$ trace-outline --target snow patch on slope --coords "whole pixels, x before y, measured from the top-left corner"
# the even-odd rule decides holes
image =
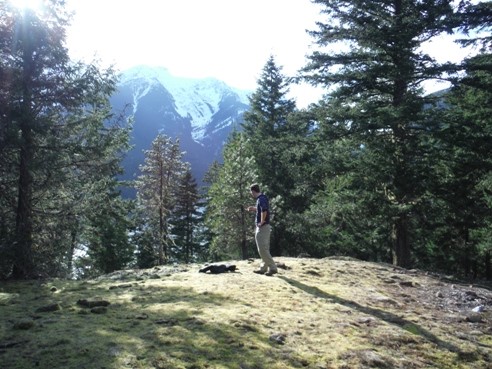
[[[148,85],[141,85],[136,88],[133,93],[133,105],[132,103],[133,109],[133,114],[135,114],[138,108],[138,106],[140,99],[146,95],[151,89],[151,84],[146,84]]]

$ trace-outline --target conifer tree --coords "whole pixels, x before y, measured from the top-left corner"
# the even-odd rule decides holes
[[[129,233],[131,226],[128,215],[131,211],[131,202],[127,200],[123,200],[115,189],[117,180],[113,180],[115,185],[109,187],[105,185],[101,186],[97,195],[92,196],[91,203],[93,204],[92,209],[86,220],[87,224],[80,239],[86,248],[86,255],[79,260],[76,260],[76,264],[89,266],[84,270],[79,270],[79,276],[88,277],[123,269],[131,265],[134,259],[134,246],[130,241]]]
[[[240,257],[244,259],[251,256],[252,238],[253,233],[252,229],[253,221],[246,211],[244,207],[252,202],[249,192],[250,185],[258,179],[253,157],[244,134],[234,131],[225,146],[223,154],[224,162],[214,177],[207,194],[208,201],[205,217],[205,223],[212,236],[210,251],[211,256],[215,259]]]
[[[361,0],[341,1],[314,0],[321,5],[327,20],[318,24],[319,29],[311,33],[321,48],[310,55],[310,61],[303,71],[307,80],[327,88],[328,93],[324,102],[319,105],[318,116],[321,136],[328,151],[339,140],[349,150],[344,153],[345,166],[337,171],[337,164],[332,162],[328,169],[332,170],[326,181],[339,185],[339,192],[347,195],[339,198],[352,211],[353,217],[345,217],[346,213],[342,211],[337,221],[333,213],[323,217],[340,223],[332,227],[342,230],[348,227],[365,236],[358,239],[361,248],[370,248],[371,240],[379,241],[387,234],[391,234],[391,247],[394,264],[405,267],[411,264],[411,245],[416,218],[429,178],[424,177],[430,156],[422,135],[433,131],[432,122],[424,108],[426,102],[420,84],[427,80],[445,78],[446,74],[457,69],[450,63],[441,64],[418,49],[424,42],[444,33],[450,33],[456,24],[451,1],[412,1],[408,0],[376,1]],[[374,236],[374,224],[381,230]]]
[[[156,258],[155,262],[159,265],[165,264],[169,259],[170,246],[172,242],[170,235],[170,228],[169,221],[176,206],[177,194],[181,180],[186,170],[187,166],[182,160],[184,154],[180,150],[179,142],[178,138],[174,143],[168,136],[159,133],[152,143],[151,149],[145,152],[145,163],[139,168],[142,174],[137,181],[137,202],[141,213],[145,231],[151,233],[154,245],[157,249]]]
[[[479,88],[468,85],[466,78],[446,96],[447,107],[444,113],[443,124],[436,138],[436,145],[439,145],[438,162],[435,170],[439,175],[436,179],[433,189],[439,204],[440,222],[435,222],[436,231],[433,238],[439,252],[436,256],[435,263],[438,268],[447,272],[458,272],[468,276],[477,277],[484,274],[484,265],[483,260],[488,259],[492,250],[492,244],[487,236],[492,219],[492,209],[490,205],[490,187],[485,186],[492,171],[492,160],[490,156],[492,149],[492,73],[475,73],[469,74],[470,83],[475,84],[479,79],[481,85],[488,88]],[[452,270],[448,270],[450,260],[454,260]],[[491,262],[486,260],[485,264]]]
[[[296,110],[295,100],[287,98],[290,82],[282,72],[282,68],[277,65],[273,56],[270,56],[265,65],[258,80],[258,88],[250,98],[250,110],[244,114],[243,128],[248,141],[252,148],[252,152],[258,172],[260,182],[268,186],[270,193],[268,194],[270,198],[278,198],[277,218],[273,232],[271,244],[272,253],[281,255],[282,249],[281,245],[285,244],[286,229],[281,220],[283,218],[280,203],[288,204],[289,192],[292,188],[288,163],[282,160],[286,150],[292,150],[292,144],[296,144],[299,139],[296,130],[300,127],[290,126],[288,116]]]
[[[276,144],[275,140],[281,137],[286,133],[287,127],[287,119],[290,113],[295,112],[295,101],[286,97],[289,91],[289,83],[286,76],[282,74],[282,68],[277,65],[273,56],[270,56],[266,63],[258,80],[258,88],[250,98],[250,110],[244,114],[244,118],[243,127],[247,137],[254,146],[254,154],[260,177],[264,181],[268,180],[273,183],[272,191],[275,191],[275,186],[282,187],[278,180],[281,174],[277,172],[279,165],[278,159],[281,149]]]
[[[459,273],[467,276],[492,278],[491,260],[492,254],[492,196],[491,192],[492,162],[490,155],[492,151],[492,55],[492,3],[464,4],[459,15],[463,19],[462,31],[472,35],[460,40],[463,45],[476,45],[480,53],[465,60],[462,64],[465,73],[460,78],[456,79],[454,88],[445,95],[442,124],[436,137],[436,145],[439,145],[438,160],[435,170],[438,174],[434,189],[439,207],[436,213],[440,214],[439,221],[434,223],[435,230],[432,240],[435,247],[429,251],[437,268],[449,272]]]
[[[211,244],[213,240],[213,235],[214,231],[208,225],[210,210],[209,205],[211,201],[210,195],[212,194],[210,190],[211,186],[219,180],[219,176],[222,165],[216,160],[214,160],[209,167],[206,172],[203,179],[204,184],[201,188],[202,203],[204,211],[202,217],[202,229],[200,233],[200,244],[203,250],[204,250],[203,255],[210,259]]]
[[[188,168],[180,180],[176,195],[176,206],[171,219],[173,237],[175,237],[174,242],[173,255],[175,259],[188,263],[194,260],[198,257],[199,248],[197,243],[198,239],[198,232],[200,220],[198,209],[199,198],[197,185],[196,181],[193,177],[190,169]]]
[[[22,10],[12,7],[8,1],[0,4],[0,142],[1,170],[0,188],[8,190],[1,192],[0,211],[3,216],[1,242],[7,242],[7,246],[2,245],[1,250],[10,261],[13,277],[28,278],[40,273],[57,274],[69,264],[70,254],[81,218],[88,214],[87,198],[81,190],[118,173],[120,157],[128,142],[128,131],[117,126],[109,105],[109,97],[115,89],[116,75],[112,69],[100,70],[96,65],[70,62],[64,43],[68,16],[64,9],[64,0],[51,0],[44,2],[43,10],[35,11],[27,9]]]

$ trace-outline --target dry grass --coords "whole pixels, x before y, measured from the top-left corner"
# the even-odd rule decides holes
[[[3,282],[0,289],[1,330],[0,335],[0,367],[5,368],[60,368],[69,369],[130,368],[203,369],[207,368],[270,369],[309,368],[343,369],[362,368],[489,368],[492,361],[492,293],[490,289],[449,282],[421,272],[397,269],[387,265],[340,259],[310,259],[276,258],[289,269],[280,269],[279,275],[270,277],[253,274],[258,262],[236,261],[239,272],[216,275],[198,273],[199,265],[115,273],[97,280],[83,282],[58,280],[26,282]],[[76,303],[80,299],[108,301],[111,305],[92,309]],[[472,314],[472,308],[479,305],[486,307],[484,313]],[[51,312],[38,312],[39,307],[55,306]]]

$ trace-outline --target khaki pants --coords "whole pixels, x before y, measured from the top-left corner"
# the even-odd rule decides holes
[[[262,261],[260,268],[260,272],[267,272],[268,270],[276,272],[277,271],[277,267],[270,253],[270,242],[271,226],[268,224],[266,224],[261,227],[256,227],[255,236],[258,251]]]

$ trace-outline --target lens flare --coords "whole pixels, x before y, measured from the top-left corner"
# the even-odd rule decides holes
[[[43,4],[43,0],[8,0],[9,3],[16,8],[20,10],[27,10],[38,11],[42,9]]]

